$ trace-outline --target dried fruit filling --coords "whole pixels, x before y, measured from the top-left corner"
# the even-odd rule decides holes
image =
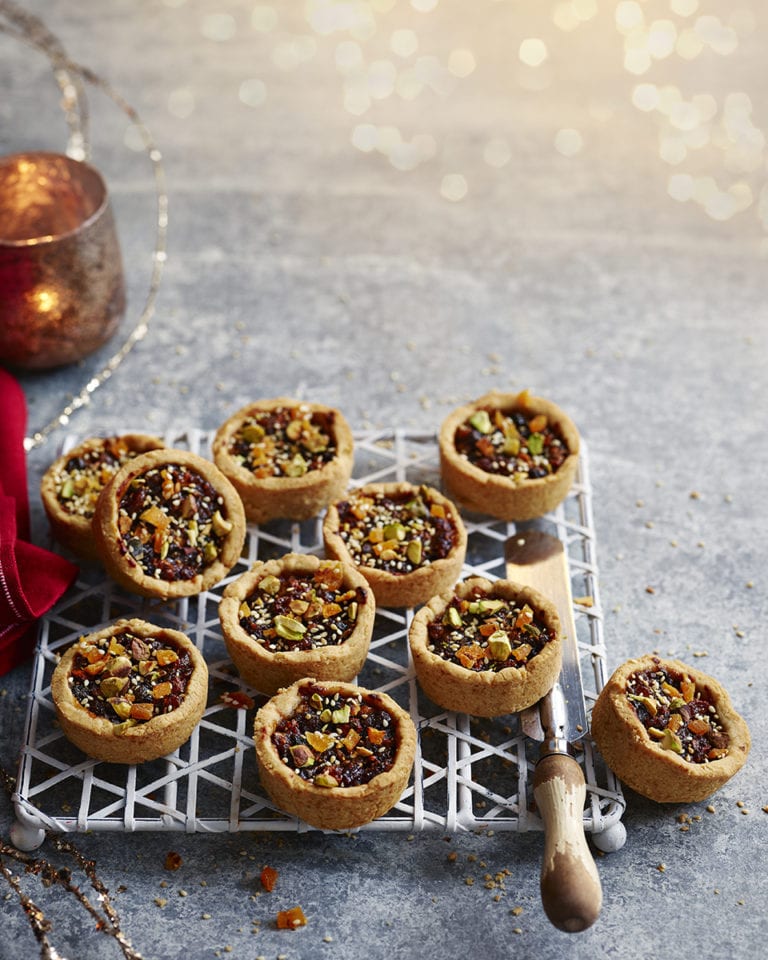
[[[151,469],[131,481],[120,500],[118,526],[123,552],[142,568],[146,575],[167,581],[190,580],[218,558],[222,543],[234,525],[224,516],[223,499],[208,480],[185,465],[169,464],[164,467]]]
[[[341,644],[348,639],[355,627],[360,606],[367,601],[367,591],[359,586],[343,590],[343,574],[341,564],[334,561],[324,561],[314,573],[267,574],[258,583],[255,590],[242,601],[239,610],[239,624],[247,634],[270,651],[300,651]]]
[[[725,757],[728,752],[728,737],[723,729],[714,703],[704,690],[698,689],[691,677],[666,669],[660,665],[656,670],[648,670],[632,675],[627,682],[626,697],[651,738],[662,747],[693,763],[706,763]]]
[[[364,784],[393,766],[398,745],[394,719],[389,712],[383,708],[376,693],[370,693],[345,696],[336,692],[332,694],[310,683],[300,689],[300,702],[293,715],[280,721],[272,736],[273,743],[283,762],[302,778],[320,787],[350,787]]]
[[[566,443],[544,414],[529,416],[520,411],[505,411],[489,406],[479,408],[455,430],[454,442],[457,452],[482,471],[512,478],[517,481],[543,478],[558,471],[570,453]]]
[[[256,412],[246,418],[230,442],[230,454],[258,478],[279,477],[300,477],[311,471],[320,469],[335,457],[336,451],[334,423],[335,417],[334,411],[314,411],[308,406],[301,405],[296,407],[284,407]]]
[[[129,448],[125,440],[119,437],[110,437],[69,458],[61,470],[57,471],[54,478],[56,496],[61,507],[67,513],[88,518],[93,516],[97,499],[101,491],[120,467],[135,456],[136,452]]]
[[[428,650],[446,660],[474,672],[487,671],[496,672],[510,667],[519,668],[525,666],[552,638],[550,632],[537,618],[533,609],[527,603],[517,605],[505,599],[489,596],[481,591],[474,591],[471,598],[452,597],[441,618],[433,620],[428,626]]]
[[[183,700],[194,667],[189,653],[161,635],[149,638],[139,637],[127,630],[108,637],[98,638],[84,638],[80,641],[74,657],[68,680],[73,696],[90,714],[107,719],[125,729],[176,709]]]
[[[405,491],[394,496],[382,493],[353,492],[348,500],[337,503],[339,519],[339,533],[356,565],[371,567],[395,574],[407,574],[434,561],[447,557],[458,541],[457,527],[450,513],[442,504],[433,502],[427,487],[420,487],[412,493]]]

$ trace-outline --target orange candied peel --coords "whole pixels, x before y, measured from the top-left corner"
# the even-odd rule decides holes
[[[272,867],[265,865],[262,870],[260,876],[260,882],[265,891],[270,892],[273,890],[278,877],[278,871]]]
[[[300,906],[296,906],[287,910],[278,912],[277,917],[277,927],[280,929],[294,929],[306,925],[307,920]]]

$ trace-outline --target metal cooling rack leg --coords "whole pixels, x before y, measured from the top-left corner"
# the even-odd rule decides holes
[[[40,847],[46,836],[45,830],[40,826],[38,821],[31,819],[26,820],[22,811],[17,806],[17,818],[10,827],[10,841],[20,851],[28,852]]]
[[[593,832],[591,835],[592,842],[597,849],[606,853],[612,853],[617,851],[623,847],[626,841],[627,834],[625,825],[621,820],[617,820],[614,824],[599,832]]]

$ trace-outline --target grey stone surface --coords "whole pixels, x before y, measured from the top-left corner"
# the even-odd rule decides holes
[[[69,426],[80,434],[137,427],[160,431],[182,424],[211,429],[250,398],[291,394],[340,406],[354,427],[398,425],[431,432],[455,404],[488,390],[530,387],[568,408],[589,444],[609,666],[652,649],[690,661],[721,680],[750,725],[754,746],[746,768],[707,804],[659,806],[627,790],[626,846],[598,861],[606,901],[599,922],[582,935],[560,934],[544,918],[538,895],[540,834],[183,835],[97,834],[73,838],[106,882],[129,938],[145,958],[276,957],[518,957],[662,958],[670,955],[753,958],[763,955],[768,911],[765,622],[768,617],[765,447],[768,273],[765,258],[766,13],[761,3],[683,5],[651,0],[641,6],[646,22],[670,19],[681,38],[705,14],[719,18],[724,48],[656,59],[645,75],[627,71],[615,4],[605,4],[571,31],[554,26],[548,4],[485,2],[339,4],[182,0],[30,0],[25,9],[41,17],[74,59],[109,81],[142,116],[163,153],[169,198],[168,259],[150,331]],[[149,279],[155,191],[147,158],[124,145],[126,119],[98,89],[89,90],[94,160],[110,182],[124,254],[131,303],[122,332],[100,354],[73,368],[23,378],[32,430],[50,421],[116,349],[140,312]],[[0,33],[0,152],[65,148],[66,132],[47,60],[12,37]],[[396,29],[413,29],[422,55],[447,63],[452,49],[473,49],[477,69],[440,94],[428,89],[414,100],[384,95],[358,116],[345,108],[339,45],[357,43],[366,64],[387,60],[401,71],[416,59],[393,54],[389,40]],[[683,100],[708,93],[718,107],[703,143],[674,166],[660,158],[660,147],[686,126],[632,104],[636,83],[677,87]],[[52,940],[63,957],[98,960],[120,952],[69,899],[27,876],[23,884],[53,922]],[[398,126],[404,140],[423,133],[433,138],[434,156],[408,171],[352,144],[359,124]],[[722,191],[735,182],[752,191],[744,212],[717,220],[699,204],[671,199],[667,182],[675,174],[714,178]],[[22,738],[31,667],[26,664],[0,680],[0,758],[12,770]],[[0,959],[33,956],[37,948],[11,888],[0,892]],[[46,540],[36,484],[64,434],[60,429],[28,457],[36,540]],[[324,8],[369,11],[375,32],[323,31],[313,15]],[[550,58],[538,68],[521,65],[517,50],[525,37],[545,38]],[[298,903],[310,921],[292,933],[274,929],[275,912]],[[732,93],[747,94],[752,110],[721,137]],[[552,146],[559,129],[579,130],[583,148],[568,158]],[[463,174],[468,194],[454,203],[439,193],[444,174]],[[264,104],[250,108],[237,98],[243,80],[264,82]],[[512,158],[499,168],[482,160],[490,139],[504,138]],[[265,862],[281,871],[276,890],[259,896],[258,872]],[[251,15],[271,6],[276,26],[261,33]],[[504,871],[504,891],[486,889],[484,875]],[[169,848],[182,854],[178,873],[162,869]],[[6,838],[13,812],[1,798],[0,827]],[[217,22],[233,35],[210,39]]]

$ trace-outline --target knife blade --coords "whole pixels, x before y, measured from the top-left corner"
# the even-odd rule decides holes
[[[534,797],[544,825],[545,839],[540,881],[542,903],[549,919],[556,927],[567,932],[577,932],[587,929],[596,921],[602,907],[602,891],[599,875],[584,834],[583,817],[586,789],[582,768],[569,752],[569,742],[575,742],[587,732],[587,718],[579,662],[568,561],[562,540],[538,529],[525,529],[508,538],[505,545],[506,575],[508,579],[531,587],[547,597],[556,607],[561,623],[562,666],[559,677],[552,690],[535,705],[522,713],[521,722],[524,732],[542,743],[533,778]]]

